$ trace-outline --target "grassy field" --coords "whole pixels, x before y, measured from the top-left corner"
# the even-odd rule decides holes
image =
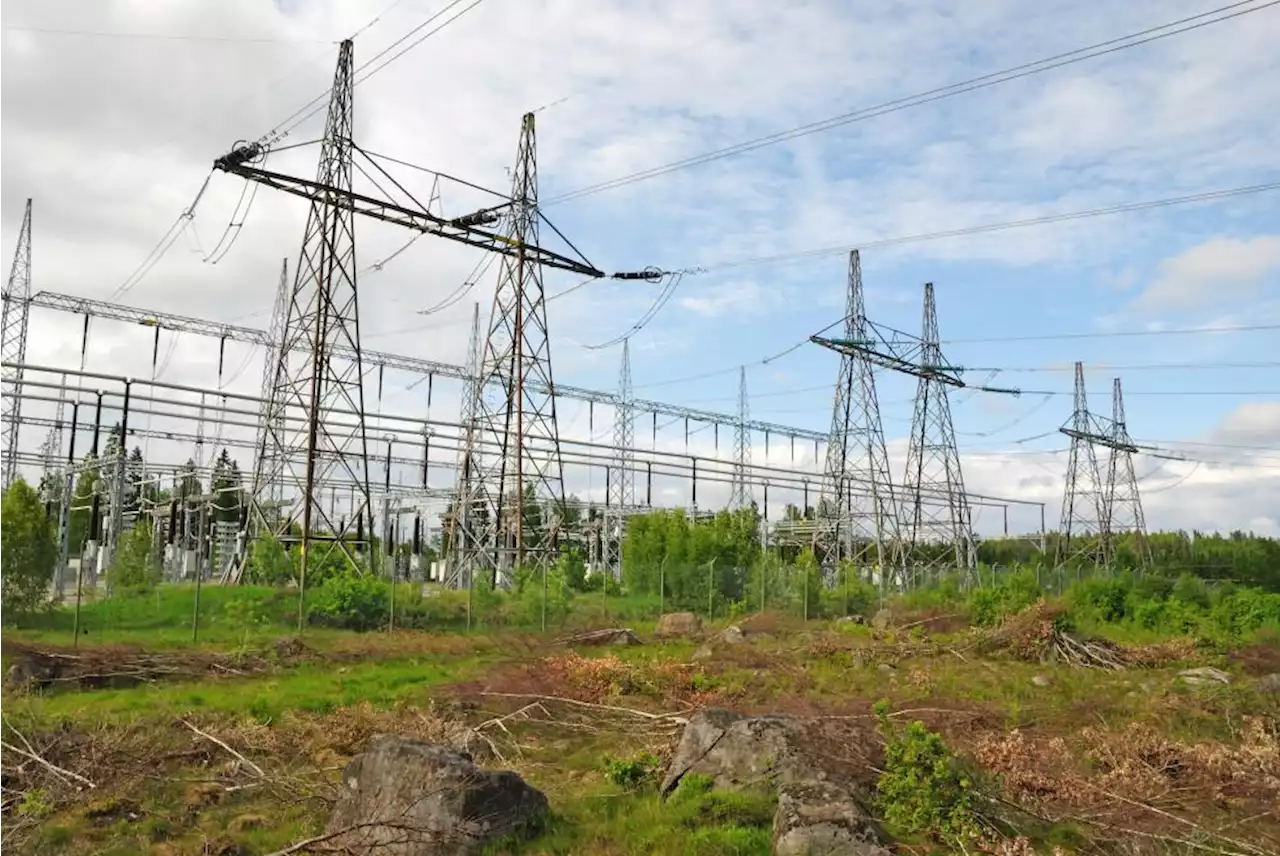
[[[657,640],[652,621],[630,621],[643,646],[579,650],[527,629],[369,632],[312,629],[292,640],[297,606],[281,592],[210,587],[203,592],[201,642],[190,642],[191,592],[180,589],[86,606],[75,656],[93,662],[93,681],[4,692],[5,844],[17,852],[85,854],[269,853],[323,831],[340,769],[375,733],[394,732],[436,740],[462,724],[478,729],[495,753],[487,764],[517,771],[548,795],[553,815],[540,835],[494,851],[533,854],[769,854],[773,805],[769,798],[686,789],[663,802],[649,772],[625,786],[609,773],[612,760],[651,770],[669,756],[680,729],[626,711],[683,712],[710,705],[750,712],[867,718],[877,700],[887,700],[893,721],[921,720],[979,773],[992,799],[1018,806],[1010,838],[1022,832],[1028,841],[1001,846],[1072,852],[1177,852],[1280,853],[1280,703],[1258,687],[1259,675],[1280,670],[1280,648],[1269,635],[1212,645],[1116,628],[1115,635],[1141,652],[1144,665],[1112,670],[1030,660],[1009,646],[985,651],[963,614],[899,610],[883,631],[848,622],[810,621],[769,613],[742,618],[747,641],[694,658],[702,639]],[[4,635],[6,670],[31,646],[67,651],[75,638],[62,611]],[[1229,685],[1190,686],[1177,673],[1191,665],[1219,667],[1230,675]],[[926,832],[899,831],[903,853],[950,852]],[[127,674],[144,650],[168,671],[140,683]],[[568,623],[605,626],[593,603]]]

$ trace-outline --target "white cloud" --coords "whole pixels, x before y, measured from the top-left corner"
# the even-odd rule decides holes
[[[681,307],[705,318],[714,318],[727,315],[742,315],[761,314],[778,305],[780,298],[776,291],[767,289],[752,280],[725,282],[703,287],[677,300]]]
[[[1248,239],[1217,238],[1204,242],[1162,262],[1156,279],[1136,298],[1135,305],[1142,310],[1151,311],[1192,309],[1255,296],[1260,285],[1274,273],[1280,273],[1280,236],[1263,235]]]

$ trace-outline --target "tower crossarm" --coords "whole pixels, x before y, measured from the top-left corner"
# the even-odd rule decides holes
[[[958,375],[953,367],[942,365],[928,365],[917,362],[904,353],[897,353],[895,344],[888,339],[872,340],[856,340],[840,338],[829,338],[815,335],[810,337],[810,341],[843,355],[860,357],[875,365],[911,376],[928,380],[934,380],[955,387],[963,387],[967,385]]]
[[[461,217],[450,219],[433,214],[423,208],[417,208],[324,184],[318,181],[267,170],[252,163],[266,155],[266,150],[256,143],[239,147],[214,161],[214,168],[311,201],[323,200],[365,216],[402,226],[409,229],[508,256],[520,256],[525,262],[568,271],[580,276],[600,278],[657,280],[663,275],[657,270],[608,274],[589,263],[535,245],[526,245],[508,236],[481,227],[499,222],[498,211],[508,207],[509,203]]]
[[[1126,442],[1105,434],[1090,432],[1081,432],[1069,427],[1064,426],[1059,428],[1059,432],[1072,439],[1077,439],[1121,452],[1140,453],[1144,448],[1130,442]]]

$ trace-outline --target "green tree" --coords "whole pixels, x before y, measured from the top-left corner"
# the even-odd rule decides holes
[[[53,578],[58,555],[54,528],[37,493],[20,477],[4,492],[0,507],[0,552],[3,556],[4,570],[0,577],[0,596],[6,617],[13,619],[32,612],[44,606],[49,601],[49,586]]]
[[[144,517],[121,537],[109,574],[109,579],[113,587],[124,588],[133,588],[149,586],[160,581],[160,569],[152,563],[152,527]]]
[[[99,493],[102,486],[102,477],[99,459],[90,452],[83,460],[81,470],[77,477],[72,497],[72,508],[70,514],[68,540],[69,550],[72,554],[79,555],[90,534],[91,510],[94,495]]]
[[[239,520],[243,500],[243,481],[237,464],[230,456],[225,447],[215,461],[211,478],[211,490],[214,495],[213,504],[215,521],[234,522]]]

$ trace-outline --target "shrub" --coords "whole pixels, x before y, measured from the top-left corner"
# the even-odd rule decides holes
[[[629,759],[605,759],[605,771],[606,779],[616,785],[630,789],[635,789],[656,782],[660,771],[660,761],[655,755],[646,752]]]
[[[1077,583],[1071,586],[1067,593],[1067,599],[1072,605],[1076,614],[1080,617],[1108,623],[1119,623],[1129,616],[1131,612],[1129,598],[1130,588],[1126,580],[1119,578],[1098,578],[1094,577]]]
[[[1042,588],[1036,578],[1034,571],[1023,569],[1008,575],[993,588],[979,588],[970,593],[968,602],[972,623],[981,626],[990,626],[1038,601],[1043,595]]]
[[[161,569],[152,561],[152,545],[153,535],[151,527],[145,522],[140,522],[123,535],[108,576],[113,588],[128,588],[137,589],[150,587],[162,579]]]
[[[884,771],[877,781],[875,802],[887,822],[908,833],[931,833],[946,841],[961,844],[978,840],[982,832],[981,823],[974,807],[977,800],[977,790],[971,777],[966,773],[938,734],[930,731],[918,720],[900,730],[888,717],[888,703],[882,700],[873,708],[879,722],[878,729],[886,741]]]
[[[371,575],[357,575],[352,573],[331,576],[317,589],[309,604],[308,617],[311,622],[322,625],[362,631],[373,629],[383,625],[388,621],[390,592],[388,583]]]

